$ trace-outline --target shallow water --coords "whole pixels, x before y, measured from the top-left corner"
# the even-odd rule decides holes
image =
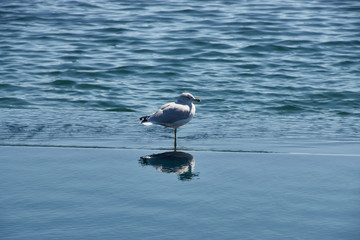
[[[174,153],[145,150],[129,150],[11,147],[0,147],[1,152],[0,185],[1,194],[0,199],[1,216],[0,221],[0,239],[169,239],[173,238],[190,239],[302,239],[307,240],[334,239],[354,240],[360,236],[359,225],[359,157],[314,155],[194,152]],[[148,156],[156,153],[161,155]]]
[[[182,92],[190,92],[204,101],[197,105],[197,113],[192,122],[180,129],[178,142],[181,149],[236,151],[281,151],[284,144],[293,145],[305,152],[313,142],[323,147],[327,143],[359,143],[360,91],[360,66],[359,1],[273,1],[265,3],[261,1],[153,1],[149,2],[109,1],[47,1],[0,1],[0,12],[0,145],[59,145],[131,148],[172,148],[172,130],[157,127],[146,128],[138,125],[138,118],[154,111],[163,104],[173,100]],[[325,147],[322,151],[327,152],[330,147]],[[336,153],[348,153],[340,149]]]

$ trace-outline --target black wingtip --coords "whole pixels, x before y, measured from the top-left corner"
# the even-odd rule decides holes
[[[139,120],[141,121],[141,123],[147,122],[147,121],[149,117],[150,116],[143,116],[142,118],[141,116]]]

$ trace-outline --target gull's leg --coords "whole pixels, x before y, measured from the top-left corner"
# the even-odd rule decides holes
[[[177,146],[176,140],[177,128],[175,128],[174,133],[175,137],[174,142],[174,151],[176,151],[176,144]]]

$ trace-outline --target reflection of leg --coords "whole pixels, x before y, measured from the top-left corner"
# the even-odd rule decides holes
[[[175,128],[174,132],[175,136],[174,143],[174,151],[176,151],[176,145],[177,145],[176,141],[177,135],[176,137],[177,133],[177,128]]]

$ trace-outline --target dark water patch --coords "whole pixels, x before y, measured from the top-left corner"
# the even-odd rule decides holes
[[[6,20],[12,22],[17,25],[27,24],[26,23],[28,22],[32,22],[43,21],[44,19],[38,16],[32,15],[14,15],[17,13],[11,13],[11,15],[7,17],[5,17]]]
[[[106,73],[113,74],[125,74],[127,75],[135,73],[137,69],[134,68],[136,67],[128,66],[119,66],[121,67],[116,67],[106,71],[108,72]]]
[[[301,111],[322,113],[324,111],[342,115],[343,112],[352,114],[357,113],[360,106],[360,101],[359,94],[348,94],[348,95],[336,92],[326,92],[313,94],[309,94],[305,91],[301,90],[303,91],[298,91],[292,95],[290,91],[285,94],[276,94],[275,96],[271,94],[267,94],[268,97],[272,96],[273,100],[272,102],[264,104],[275,104],[279,106],[270,106],[265,109],[287,112],[294,112]]]
[[[311,46],[314,42],[310,40],[300,39],[294,39],[288,40],[288,39],[286,40],[281,40],[276,42],[277,45],[281,45],[295,47],[307,46]]]
[[[133,51],[139,48],[149,47],[150,43],[145,40],[147,39],[143,39],[129,36],[124,36],[126,37],[122,37],[122,39],[126,45],[131,46],[132,46],[132,50],[130,51]],[[136,45],[136,49],[135,47]]]
[[[75,1],[74,4],[71,0],[71,7],[78,7],[86,9],[95,9],[102,8],[96,4],[82,1]]]
[[[55,70],[51,71],[52,70],[48,71],[42,74],[52,76],[58,76],[62,74],[63,72],[59,70]]]
[[[93,41],[95,43],[102,43],[109,44],[115,46],[116,46],[120,44],[124,43],[124,40],[121,38],[115,36],[113,37],[101,37]]]
[[[349,116],[353,114],[354,113],[352,113],[345,111],[340,111],[336,113],[341,116]]]
[[[257,37],[261,36],[265,34],[266,33],[258,28],[246,26],[244,27],[239,27],[236,31],[232,31],[231,33],[232,35],[243,36]]]
[[[294,47],[287,46],[275,44],[266,44],[264,45],[258,44],[256,45],[252,45],[242,48],[243,51],[251,51],[270,52],[287,52],[300,50],[298,48]]]
[[[265,73],[264,78],[271,79],[290,79],[294,80],[300,78],[297,76],[290,75],[295,73],[284,74],[286,73],[274,73],[272,74],[266,74]]]
[[[107,72],[102,70],[94,70],[93,68],[89,67],[88,68],[92,70],[82,70],[70,69],[63,71],[52,71],[47,74],[51,75],[58,76],[69,78],[107,78]]]
[[[348,60],[344,61],[340,61],[333,64],[333,66],[344,68],[349,68],[356,67],[358,66],[358,62],[355,60],[351,61],[353,60]]]
[[[136,53],[141,54],[154,54],[154,50],[152,49],[140,48],[142,49],[136,49],[132,50]]]
[[[360,9],[360,6],[358,5],[358,1],[354,0],[356,1],[352,1],[355,3],[351,3],[349,4],[354,4],[349,6],[343,7],[341,7],[341,9],[347,11],[352,12],[359,13]]]
[[[275,92],[281,93],[286,92],[290,94],[299,94],[303,95],[305,92],[305,96],[308,92],[316,92],[323,91],[323,89],[322,88],[318,88],[311,86],[305,86],[299,85],[301,84],[291,86],[287,85],[267,85],[262,83],[262,84],[257,85],[261,88],[272,90]]]
[[[185,15],[195,16],[199,16],[203,17],[204,16],[204,12],[199,9],[198,11],[198,9],[190,8],[187,8],[183,9],[175,10],[171,11],[171,14],[175,14],[176,16],[176,14]]]
[[[228,54],[221,51],[213,50],[209,50],[211,51],[206,51],[201,53],[195,54],[194,53],[194,57],[207,58],[214,58],[220,61],[225,61],[229,59],[224,59],[224,58],[228,58],[229,55]]]
[[[305,109],[299,106],[293,105],[281,105],[283,106],[269,107],[267,109],[283,112],[287,113],[291,113],[295,112],[304,111]]]
[[[261,66],[257,64],[238,64],[234,66],[240,68],[245,69],[253,69],[260,68]]]
[[[224,50],[233,49],[233,46],[232,46],[228,44],[216,42],[209,42],[208,45],[210,49]]]
[[[87,84],[83,83],[85,84],[77,84],[76,87],[77,89],[86,90],[110,90],[113,88],[105,86],[97,84],[93,84],[85,83]]]
[[[85,97],[90,95],[89,92],[83,91],[78,90],[73,87],[65,87],[47,88],[45,84],[45,88],[43,90],[44,93],[48,94],[49,97],[40,98],[42,97],[40,97],[33,100],[37,102],[38,102],[39,105],[47,105],[48,102],[56,103],[57,101],[62,102],[66,102],[74,97],[81,97],[79,96]]]
[[[5,84],[0,83],[0,90],[2,90],[6,92],[12,92],[26,90],[24,87],[14,85],[10,84],[7,84],[3,83]]]
[[[350,40],[348,41],[329,41],[323,42],[319,44],[320,46],[333,47],[360,47],[360,41],[358,40]]]
[[[189,39],[183,39],[187,42],[190,42],[188,43],[195,46],[202,47],[209,46],[209,43],[210,39],[203,38],[201,39],[187,38]]]
[[[324,92],[316,93],[311,93],[307,94],[307,97],[311,99],[334,100],[332,101],[351,101],[358,102],[360,106],[360,92],[350,91],[340,91],[342,92],[336,91],[322,91]]]
[[[32,105],[31,103],[23,99],[12,97],[0,97],[0,107],[3,108],[13,108],[26,107]]]
[[[228,58],[224,58],[222,57],[227,55],[225,54],[221,54],[220,52],[220,56],[217,51],[216,53],[214,50],[214,52],[208,53],[195,54],[191,57],[182,60],[182,61],[189,64],[196,64],[200,66],[202,66],[199,64],[205,64],[218,63],[218,64],[222,63],[229,64],[233,63],[233,60]]]
[[[76,85],[77,83],[75,81],[69,80],[56,80],[52,82],[49,84],[57,87],[72,87]]]
[[[59,57],[64,60],[69,61],[75,62],[81,57],[77,55],[66,55],[64,56]]]
[[[360,116],[360,111],[356,109],[357,110],[351,111],[341,111],[343,110],[335,111],[337,110],[333,111],[337,115],[341,117],[348,118],[353,118],[358,119]],[[360,132],[357,128],[356,126],[352,126],[353,132],[354,133],[360,133]]]
[[[165,67],[171,69],[176,69],[179,71],[181,71],[183,69],[187,70],[190,66],[188,64],[184,63],[184,61],[168,57],[160,57],[155,59],[154,58],[154,62],[161,64],[162,67]]]
[[[174,76],[179,74],[179,72],[173,68],[168,67],[164,66],[157,66],[141,64],[138,64],[130,66],[125,66],[113,68],[109,70],[107,70],[107,73],[118,74],[122,74],[126,75],[131,74],[141,74],[141,77],[147,78],[156,77],[161,77]]]
[[[136,111],[129,108],[123,107],[116,107],[114,108],[109,108],[105,109],[105,111],[112,112],[136,112]]]
[[[90,31],[97,32],[101,32],[115,34],[121,34],[128,31],[132,31],[132,30],[128,28],[118,27],[107,27],[103,28],[95,28]]]
[[[174,42],[185,42],[190,43],[193,38],[189,38],[188,36],[194,35],[200,32],[199,31],[198,29],[187,28],[189,29],[179,29],[169,30],[169,36],[163,39],[166,41],[168,40]],[[182,38],[178,38],[170,37],[172,35],[180,35],[184,36]]]
[[[133,110],[121,104],[114,102],[110,100],[89,100],[86,98],[96,98],[97,94],[93,93],[90,91],[73,91],[66,89],[65,91],[68,96],[67,98],[61,97],[56,97],[64,95],[64,92],[60,91],[47,90],[48,94],[53,96],[49,97],[40,99],[36,98],[35,100],[41,102],[40,106],[51,108],[57,108],[61,107],[63,109],[72,110],[70,109],[84,110],[88,110],[105,111],[109,109],[119,109],[116,111],[132,112]],[[113,96],[117,98],[117,95]]]
[[[167,55],[183,55],[188,56],[186,55],[192,54],[196,52],[196,50],[187,48],[175,48],[177,49],[173,49],[166,51],[162,51],[162,54]]]
[[[165,78],[165,79],[169,77],[174,77],[179,75],[181,74],[176,71],[161,71],[157,72],[146,72],[146,76],[143,77],[150,78]]]
[[[257,93],[249,91],[249,90],[232,89],[231,89],[229,89],[225,91],[222,93],[226,96],[228,94],[233,94],[235,96],[242,95],[257,94]]]
[[[125,112],[135,112],[135,111],[129,108],[114,102],[110,101],[106,101],[86,100],[73,100],[75,101],[71,101],[71,103],[75,103],[77,105],[84,107],[84,106],[89,108],[98,110],[102,111],[106,111]]]

